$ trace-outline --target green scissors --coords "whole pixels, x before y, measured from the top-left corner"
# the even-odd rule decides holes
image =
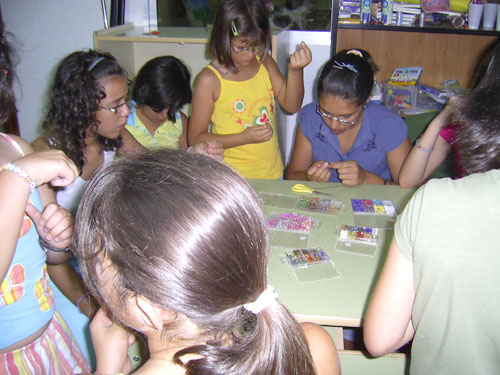
[[[302,184],[296,184],[292,186],[292,191],[298,193],[306,193],[310,194],[314,193],[323,195],[332,196],[334,195],[326,193],[325,193],[308,187]]]

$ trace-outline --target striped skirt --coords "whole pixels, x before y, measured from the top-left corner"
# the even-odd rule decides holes
[[[90,368],[86,360],[82,354],[68,327],[60,315],[56,312],[45,332],[38,339],[22,348],[6,353],[0,354],[0,375],[62,375],[86,372],[90,372]]]

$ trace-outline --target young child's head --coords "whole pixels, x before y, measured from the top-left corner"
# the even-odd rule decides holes
[[[190,81],[190,74],[186,66],[178,59],[172,56],[161,56],[148,61],[140,70],[135,79],[132,94],[132,99],[136,102],[137,106],[148,106],[155,112],[160,112],[167,110],[169,120],[174,121],[176,112],[180,110],[184,105],[191,102],[192,96]]]
[[[498,78],[494,80],[490,80],[487,84],[482,84],[468,94],[458,98],[457,103],[457,119],[459,124],[457,137],[460,161],[467,174],[486,172],[492,169],[500,169],[500,80]]]
[[[176,150],[161,150],[146,153],[129,159],[123,158],[104,166],[92,179],[81,203],[76,222],[75,249],[80,262],[83,277],[90,291],[124,324],[142,332],[149,338],[153,335],[161,335],[165,345],[185,347],[173,357],[177,360],[187,354],[196,354],[198,359],[185,363],[190,374],[214,373],[225,374],[295,374],[299,367],[302,374],[314,374],[311,359],[300,328],[289,312],[275,298],[270,298],[259,313],[252,313],[243,306],[256,300],[267,289],[266,272],[269,250],[268,236],[264,218],[256,194],[244,179],[224,164],[203,156]],[[156,330],[145,325],[137,308],[145,300],[150,301],[144,312],[152,305],[161,310],[164,317]]]
[[[372,67],[360,50],[345,50],[338,53],[325,64],[321,71],[318,83],[318,97],[329,96],[333,96],[342,99],[352,100],[355,104],[360,105],[364,104],[369,100],[374,82],[374,75]]]
[[[80,170],[84,164],[83,150],[86,145],[86,138],[90,135],[96,135],[104,150],[116,149],[121,143],[120,131],[124,126],[129,113],[127,103],[128,85],[127,74],[118,63],[114,57],[107,53],[92,50],[73,52],[63,59],[57,68],[50,93],[50,101],[47,115],[44,121],[43,127],[51,145],[62,150],[73,160]]]
[[[263,53],[271,44],[270,38],[271,38],[268,9],[262,0],[222,0],[220,4],[214,21],[209,44],[209,57],[217,60],[222,64],[232,70],[235,69],[234,56],[244,53],[254,52],[255,53]]]

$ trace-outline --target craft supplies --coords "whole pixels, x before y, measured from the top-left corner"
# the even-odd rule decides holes
[[[268,228],[276,230],[289,231],[293,232],[306,233],[310,233],[312,229],[316,227],[320,223],[313,217],[309,216],[291,212],[284,212],[282,213],[272,212],[267,221]]]
[[[355,225],[360,226],[379,228],[393,228],[397,213],[396,208],[393,202],[389,200],[365,199],[351,199],[351,203]]]
[[[340,273],[331,259],[322,247],[316,247],[314,248],[297,248],[285,249],[280,253],[279,257],[282,263],[290,266],[299,282],[308,282],[341,277]]]
[[[341,213],[345,211],[345,204],[339,200],[326,198],[312,197],[301,196],[298,200],[295,206],[295,209],[303,210],[313,212],[324,214],[337,214]]]
[[[293,192],[302,193],[306,193],[310,194],[314,193],[323,195],[334,196],[331,194],[325,193],[308,187],[302,184],[295,184],[294,186],[293,184],[292,190]]]
[[[377,228],[368,227],[353,225],[342,225],[338,230],[338,239],[335,248],[337,250],[356,254],[374,256],[378,243],[378,239],[379,229]]]

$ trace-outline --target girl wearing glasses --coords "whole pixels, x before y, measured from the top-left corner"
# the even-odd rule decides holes
[[[318,87],[318,100],[303,107],[299,115],[299,124],[297,128],[295,143],[290,164],[287,169],[286,179],[339,182],[346,185],[373,184],[398,184],[398,175],[402,164],[410,148],[407,126],[399,116],[385,107],[370,101],[374,78],[373,69],[361,51],[357,50],[340,51],[324,65],[319,78]]]
[[[188,140],[190,144],[203,141],[216,140],[221,142],[225,149],[224,160],[244,177],[253,178],[280,179],[283,175],[283,167],[276,130],[275,98],[288,113],[296,113],[300,108],[304,94],[303,69],[312,59],[310,50],[303,42],[297,51],[290,56],[287,80],[282,76],[276,63],[268,53],[271,38],[268,9],[261,0],[222,0],[215,19],[209,44],[209,54],[213,61],[199,74],[194,90],[192,108],[188,132]],[[213,126],[209,132],[210,122]]]
[[[91,50],[73,52],[63,59],[56,71],[54,80],[50,93],[50,101],[48,111],[43,123],[43,135],[33,142],[33,148],[37,151],[52,149],[62,150],[75,164],[80,174],[71,185],[56,190],[56,199],[59,204],[75,215],[82,195],[90,177],[103,165],[113,160],[116,152],[122,145],[122,135],[130,111],[128,105],[128,81],[126,73],[112,55]],[[54,293],[56,306],[67,322],[86,357],[93,363],[93,355],[88,330],[89,318],[97,311],[97,305],[88,295],[81,279],[71,265],[66,262],[59,265],[48,266],[48,272],[55,285],[50,283]],[[130,134],[131,142],[136,142]]]

